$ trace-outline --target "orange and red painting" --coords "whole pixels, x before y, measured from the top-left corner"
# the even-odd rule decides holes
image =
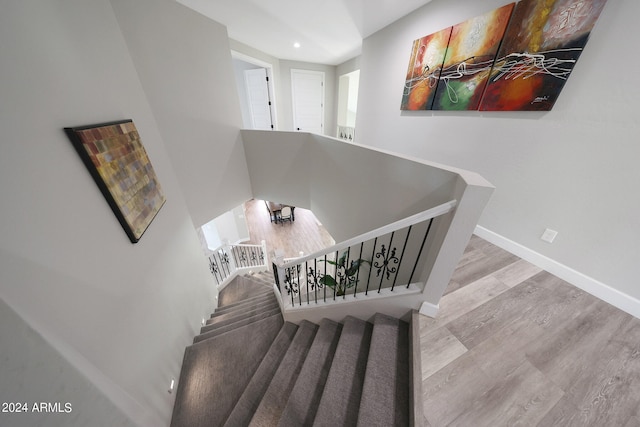
[[[413,41],[401,105],[401,110],[472,110],[493,111],[547,111],[552,108],[574,67],[607,0],[523,0],[517,3],[511,3],[488,13]]]
[[[403,110],[426,110],[431,109],[451,33],[453,27],[450,27],[435,33],[416,40],[413,43],[405,84],[401,108]]]
[[[493,11],[458,24],[453,27],[444,62],[438,84],[432,110],[477,110],[485,88],[499,47],[510,19],[515,3],[511,3]]]
[[[484,111],[547,111],[551,110],[574,67],[586,44],[589,36],[607,0],[522,0],[516,6],[492,71],[480,108]]]
[[[64,128],[66,132],[90,173],[133,244],[138,241],[165,202],[165,197],[134,123],[130,120],[95,125],[69,128]]]

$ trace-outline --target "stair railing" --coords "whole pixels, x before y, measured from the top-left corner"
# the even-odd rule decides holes
[[[439,217],[452,211],[458,202],[452,200],[436,207],[395,222],[337,244],[318,252],[291,260],[277,259],[273,262],[276,285],[288,307],[292,307],[322,303],[353,298],[373,292],[381,293],[383,289],[393,292],[398,286],[410,287],[424,261],[433,222]]]
[[[209,266],[211,272],[218,286],[227,282],[238,274],[244,271],[268,270],[268,263],[266,255],[266,244],[263,240],[260,245],[242,244],[231,244],[225,243],[215,250],[208,256]]]

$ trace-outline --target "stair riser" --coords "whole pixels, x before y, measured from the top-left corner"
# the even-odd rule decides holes
[[[276,307],[276,309],[259,314],[249,318],[245,319],[239,321],[225,326],[221,326],[217,328],[208,331],[199,335],[194,338],[194,344],[200,342],[210,339],[228,332],[231,332],[239,327],[245,326],[269,317],[274,316],[281,315],[280,309]]]
[[[224,318],[212,323],[208,320],[206,325],[201,328],[200,332],[204,333],[214,329],[220,326],[225,326],[230,324],[241,320],[264,312],[269,311],[275,308],[280,308],[276,300],[275,302],[269,303],[252,310],[237,313],[233,316],[228,317]]]

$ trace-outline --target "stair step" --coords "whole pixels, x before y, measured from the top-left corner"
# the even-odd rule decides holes
[[[355,426],[357,422],[362,390],[365,374],[373,325],[368,322],[349,316],[345,319],[340,337],[314,422],[313,426]]]
[[[378,313],[374,316],[372,336],[364,381],[357,425],[361,427],[368,427],[372,425],[397,426],[409,426],[409,325],[399,319]]]
[[[319,327],[313,342],[285,407],[278,425],[282,427],[295,426],[311,426],[315,417],[340,336],[342,325],[328,319],[324,319],[319,322]]]
[[[204,333],[202,333],[194,337],[194,344],[205,340],[210,339],[228,332],[240,327],[245,326],[250,324],[272,316],[278,316],[282,317],[281,311],[279,307],[277,307],[269,311],[266,311],[255,315],[224,326],[219,326]]]
[[[272,272],[259,272],[258,273],[254,273],[250,276],[249,277],[255,280],[259,283],[265,285],[270,288],[272,288],[275,282],[275,279]]]
[[[306,357],[315,337],[318,326],[310,322],[304,320],[298,325],[298,330],[289,348],[283,358],[268,388],[249,425],[254,427],[267,426],[275,426],[278,422],[303,365]]]
[[[242,319],[253,316],[262,312],[271,310],[275,307],[280,307],[276,300],[245,310],[234,311],[227,316],[221,317],[215,317],[212,319],[208,319],[205,325],[200,328],[200,333],[202,334],[215,328],[218,326],[224,326]]]
[[[218,313],[222,313],[240,308],[247,305],[257,301],[261,301],[267,299],[271,297],[276,298],[272,291],[267,290],[265,291],[259,291],[256,295],[246,299],[242,301],[235,302],[235,303],[223,306],[218,306],[215,310],[211,317],[214,317]]]
[[[259,300],[255,300],[248,304],[239,306],[232,310],[228,310],[223,312],[215,313],[205,322],[208,324],[213,324],[225,320],[229,318],[236,317],[240,314],[250,312],[255,310],[275,303],[277,304],[277,300],[273,295],[264,299]]]
[[[297,332],[298,326],[286,321],[257,369],[228,417],[224,425],[233,427],[238,426],[247,426],[260,403],[283,357],[286,353]],[[221,425],[219,424],[211,423],[211,425]]]
[[[185,354],[177,388],[171,427],[208,427],[222,424],[232,410],[235,403],[240,397],[280,330],[283,322],[281,317],[274,316],[211,339],[186,347]]]
[[[237,276],[221,291],[218,297],[219,305],[222,306],[226,306],[246,299],[255,295],[257,291],[262,291],[264,287],[253,282],[253,280],[243,276]]]

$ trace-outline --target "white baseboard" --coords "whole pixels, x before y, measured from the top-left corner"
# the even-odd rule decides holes
[[[637,318],[640,318],[640,300],[619,291],[601,282],[558,262],[478,225],[477,225],[474,234],[507,251],[535,265],[598,298],[628,313]]]

